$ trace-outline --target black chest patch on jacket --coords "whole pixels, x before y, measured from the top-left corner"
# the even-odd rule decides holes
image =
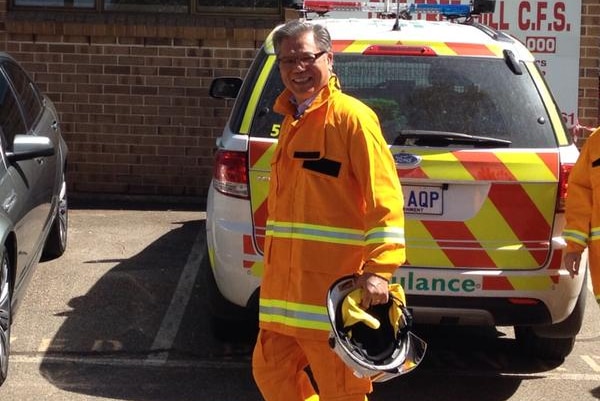
[[[338,178],[341,166],[341,163],[330,159],[323,158],[316,160],[305,160],[303,163],[303,168],[330,176]]]

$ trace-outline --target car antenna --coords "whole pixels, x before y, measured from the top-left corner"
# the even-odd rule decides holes
[[[400,31],[400,25],[399,21],[400,17],[400,0],[396,0],[396,6],[397,4],[396,11],[396,15],[395,22],[392,29],[394,31]]]
[[[411,9],[410,4],[406,4],[406,6],[401,12],[400,9],[400,0],[396,0],[396,5],[395,22],[392,29],[394,31],[399,31],[401,30],[400,25],[400,19],[403,19],[408,20],[412,19],[410,12]]]

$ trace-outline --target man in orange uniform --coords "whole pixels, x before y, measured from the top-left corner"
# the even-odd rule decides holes
[[[571,172],[569,179],[565,213],[566,219],[566,224],[563,232],[563,236],[567,243],[564,259],[565,267],[572,276],[577,275],[582,251],[588,246],[589,256],[589,266],[595,299],[600,303],[600,128],[597,128],[589,137],[581,150],[579,157]]]
[[[253,356],[253,375],[262,395],[268,401],[297,401],[310,400],[363,401],[372,390],[371,380],[357,377],[328,346],[329,323],[326,305],[327,290],[336,279],[349,274],[358,274],[358,286],[364,291],[361,303],[364,308],[388,301],[388,282],[394,270],[405,261],[403,198],[393,158],[382,134],[377,117],[371,109],[356,99],[342,93],[339,82],[333,71],[332,43],[327,28],[300,21],[290,21],[273,34],[273,43],[285,89],[276,100],[274,110],[284,115],[277,147],[271,162],[272,168],[268,198],[268,216],[265,246],[265,270],[261,286],[259,309],[260,330]],[[319,396],[305,370],[309,366],[317,386]]]

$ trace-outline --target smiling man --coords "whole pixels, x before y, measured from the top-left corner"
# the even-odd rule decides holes
[[[405,261],[403,197],[393,158],[382,135],[378,119],[371,109],[356,99],[342,93],[338,78],[333,72],[333,55],[330,34],[324,26],[292,20],[276,31],[273,40],[281,77],[285,89],[276,100],[273,110],[284,115],[277,147],[273,156],[268,199],[268,216],[264,258],[265,269],[260,292],[259,312],[260,330],[253,356],[253,375],[263,396],[268,401],[332,400],[363,401],[372,390],[371,380],[356,376],[328,346],[330,326],[326,305],[327,290],[339,277],[355,274],[357,286],[362,290],[361,306],[366,309],[372,305],[385,304],[389,298],[388,282],[394,270]],[[318,388],[318,394],[305,370],[309,366]]]

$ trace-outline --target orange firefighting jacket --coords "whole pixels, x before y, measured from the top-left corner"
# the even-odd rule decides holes
[[[568,190],[566,202],[566,224],[562,235],[567,242],[566,252],[582,251],[588,246],[589,260],[589,266],[595,297],[600,303],[600,127],[586,140],[578,159],[571,172],[568,183]]]
[[[327,289],[339,277],[364,271],[372,272],[389,279],[394,270],[405,261],[403,198],[393,158],[382,135],[377,117],[373,111],[361,102],[341,92],[337,78],[333,76],[300,118],[295,119],[296,107],[290,102],[291,92],[285,90],[276,100],[273,110],[285,116],[281,126],[279,141],[271,161],[271,174],[268,198],[268,215],[264,255],[265,269],[260,291],[259,312],[260,327],[303,338],[326,339],[330,328],[326,306]]]

